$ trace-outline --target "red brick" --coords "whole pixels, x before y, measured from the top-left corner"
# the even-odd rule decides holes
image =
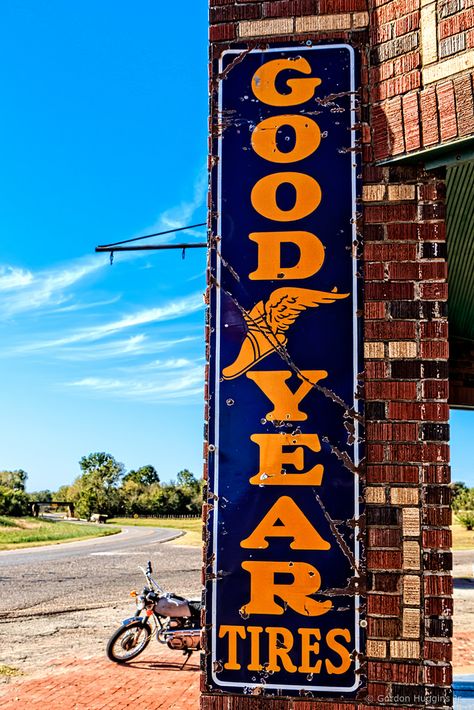
[[[427,507],[422,510],[423,522],[425,525],[434,526],[449,526],[452,522],[452,512],[450,507],[444,506],[439,507]]]
[[[449,381],[433,380],[427,380],[422,383],[422,393],[423,399],[427,400],[431,399],[442,400],[448,400],[449,394]]]
[[[263,3],[263,17],[286,17],[299,16],[311,14],[317,14],[318,6],[317,0],[278,0],[276,1]]]
[[[384,267],[383,263],[371,262],[366,264],[364,272],[365,278],[368,280],[383,280],[384,276]]]
[[[389,402],[388,407],[388,415],[390,419],[406,421],[412,420],[423,421],[448,421],[449,417],[449,408],[447,404],[443,403],[398,402]]]
[[[474,99],[471,80],[469,76],[462,76],[454,79],[453,83],[454,87],[459,136],[464,136],[474,132]]]
[[[230,22],[245,19],[256,19],[261,17],[261,7],[257,4],[247,5],[235,5],[216,8],[211,8],[210,13],[210,23],[212,24],[222,22]]]
[[[387,235],[387,239],[392,240],[426,241],[445,240],[445,222],[438,222],[436,223],[418,224],[414,223],[400,224],[386,224]]]
[[[452,536],[450,530],[424,530],[422,534],[422,544],[425,549],[450,549],[452,545]]]
[[[444,182],[438,182],[432,181],[427,184],[423,184],[419,186],[419,195],[421,200],[428,201],[434,201],[438,199],[444,199],[446,191],[446,187]]]
[[[420,682],[422,667],[417,664],[386,662],[375,662],[369,661],[367,664],[367,676],[369,680],[389,681],[397,682],[415,684]]]
[[[374,444],[370,444],[367,448],[367,460],[369,463],[380,462],[384,461],[384,449],[383,445]]]
[[[371,465],[367,466],[367,483],[417,483],[419,480],[418,466],[404,464],[403,466],[385,465]]]
[[[425,641],[424,646],[424,659],[432,661],[450,661],[452,657],[452,646],[450,642],[445,642]]]
[[[424,579],[424,590],[426,596],[433,596],[437,597],[445,595],[447,596],[451,596],[453,591],[453,581],[451,575],[427,575]]]
[[[397,570],[402,568],[402,553],[399,551],[367,551],[367,568],[373,570]]]
[[[381,382],[375,381],[370,381],[366,383],[366,388],[365,390],[367,399],[376,400],[411,400],[416,399],[417,390],[417,386],[416,382],[390,381]]]
[[[365,366],[365,376],[366,380],[379,379],[385,379],[388,374],[388,366],[386,362],[380,361],[366,361]]]
[[[450,665],[444,666],[426,666],[424,669],[424,682],[430,685],[441,686],[449,686],[452,682],[452,669]]]
[[[234,24],[222,24],[218,25],[210,25],[210,41],[213,42],[229,40],[235,39],[236,35],[236,30]]]
[[[449,347],[448,342],[444,341],[422,341],[420,344],[420,351],[421,357],[428,359],[447,359],[449,354]]]
[[[447,262],[443,261],[432,261],[426,263],[422,262],[420,265],[420,278],[424,280],[441,280],[447,278]]]
[[[425,606],[424,608],[426,616],[437,616],[446,615],[447,612],[452,614],[453,610],[453,600],[448,597],[430,597],[425,600]]]
[[[439,142],[438,117],[438,113],[435,89],[431,88],[425,90],[420,93],[420,102],[422,122],[422,140],[424,146],[430,145]]]
[[[386,312],[386,304],[382,301],[380,302],[366,302],[364,305],[364,316],[366,320],[379,319],[384,319]]]
[[[420,294],[422,299],[429,300],[447,300],[448,294],[448,287],[446,283],[428,283],[420,285]]]
[[[365,324],[365,338],[368,340],[401,340],[406,339],[413,340],[416,336],[416,323],[413,321],[404,321],[400,320],[394,321],[380,321],[371,321]]]
[[[371,638],[379,638],[392,639],[397,638],[400,634],[401,623],[399,619],[388,617],[368,617],[367,635]],[[374,554],[386,554],[380,552]]]
[[[439,110],[441,119],[440,126],[441,140],[446,141],[457,137],[458,133],[457,129],[456,110],[454,90],[453,82],[449,81],[436,86]]]
[[[415,204],[407,203],[405,202],[401,204],[396,203],[394,204],[372,205],[367,206],[364,211],[364,218],[367,223],[407,222],[409,222],[416,219],[417,214]]]
[[[415,260],[417,256],[417,248],[415,244],[397,243],[368,243],[364,249],[364,259],[367,261],[408,261]]]
[[[429,339],[438,339],[436,338],[444,339],[448,337],[448,325],[446,321],[429,321],[431,322],[421,323],[421,337]]]
[[[344,13],[354,11],[367,11],[367,0],[319,0],[319,10],[320,14],[333,14]]]
[[[410,93],[412,94],[407,94],[402,97],[402,102],[404,125],[406,149],[408,151],[419,149],[421,145],[420,126],[418,99],[418,93]],[[417,52],[416,54],[419,62],[419,56]]]
[[[407,282],[369,282],[365,284],[365,298],[368,300],[412,300],[414,297],[414,284]],[[432,300],[437,300],[434,296]]]
[[[440,465],[438,464],[433,464],[423,468],[423,481],[426,483],[431,483],[446,484],[450,483],[451,478],[450,473],[450,469],[449,465],[445,464]],[[439,523],[440,525],[451,524],[449,523]],[[438,523],[432,523],[433,525],[437,525]]]
[[[389,264],[389,278],[395,280],[418,280],[420,277],[420,264],[416,262],[394,262]]]
[[[392,2],[387,3],[380,7],[376,7],[373,13],[373,20],[379,24],[384,24],[396,19],[403,15],[417,11],[419,9],[418,0],[392,0]]]
[[[474,27],[474,9],[468,9],[453,16],[438,22],[438,26],[439,38],[442,39],[454,35],[471,28]]]
[[[375,422],[366,422],[366,438],[370,441],[416,441],[418,437],[418,426],[414,423]]]
[[[400,547],[401,533],[399,529],[395,528],[378,528],[372,527],[367,530],[369,548],[390,548],[397,549]],[[385,596],[377,596],[376,598],[371,596],[369,599],[370,603],[368,607],[368,613],[381,613],[398,615],[399,611],[388,611],[391,607],[392,602],[388,600],[385,606],[385,611],[381,610],[383,605],[380,600],[388,599]],[[394,599],[393,597],[388,597],[389,600]]]

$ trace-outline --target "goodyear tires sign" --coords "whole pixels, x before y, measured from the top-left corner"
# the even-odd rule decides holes
[[[236,693],[352,697],[359,689],[358,659],[360,631],[358,508],[359,419],[356,395],[358,366],[357,290],[355,249],[357,166],[355,146],[355,57],[350,45],[273,47],[265,50],[232,49],[222,53],[218,68],[219,81],[212,192],[214,248],[211,253],[209,423],[209,501],[207,563],[207,689]]]

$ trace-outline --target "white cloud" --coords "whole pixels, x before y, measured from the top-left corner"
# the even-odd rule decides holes
[[[195,293],[187,297],[169,302],[161,306],[142,310],[106,324],[80,329],[61,338],[44,341],[37,341],[16,349],[18,351],[29,352],[65,346],[80,342],[93,342],[118,333],[126,329],[162,321],[168,321],[181,318],[204,308],[202,293]]]
[[[184,201],[175,206],[163,211],[152,225],[143,231],[145,233],[152,233],[185,226],[189,223],[197,220],[192,218],[197,209],[201,208],[206,205],[207,183],[207,172],[204,168],[199,174],[194,183],[193,188],[193,195],[190,200]],[[200,231],[194,230],[186,230],[186,233],[203,239],[203,232],[201,227]],[[166,235],[158,241],[170,242],[179,237],[180,233],[177,235]],[[198,221],[205,221],[205,215],[203,219]]]
[[[12,290],[24,287],[31,283],[33,279],[33,275],[30,271],[6,265],[7,266],[0,266],[0,290],[3,291]]]
[[[106,342],[89,342],[77,345],[65,346],[57,346],[56,356],[63,360],[78,361],[87,361],[135,356],[141,356],[159,353],[190,342],[195,342],[203,339],[197,336],[192,336],[166,340],[158,340],[151,338],[144,334],[139,334],[128,338],[121,338]],[[153,364],[148,364],[139,367],[153,369]],[[25,352],[25,346],[21,349]],[[134,368],[138,367],[135,363]]]
[[[0,306],[0,316],[9,317],[22,313],[43,308],[57,307],[72,298],[66,293],[69,288],[94,272],[104,267],[100,260],[93,258],[83,258],[74,261],[69,264],[50,269],[33,272],[6,266],[0,267],[0,289],[6,291],[6,295],[2,299]]]
[[[148,374],[142,377],[111,378],[95,377],[87,377],[68,383],[68,386],[89,392],[96,392],[102,395],[107,394],[115,398],[123,398],[143,401],[156,402],[183,400],[189,403],[190,399],[203,394],[204,376],[204,367],[186,361],[187,369],[181,359],[173,361],[168,361],[162,372],[153,377]]]

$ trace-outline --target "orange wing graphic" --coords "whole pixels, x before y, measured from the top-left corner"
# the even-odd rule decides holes
[[[332,303],[339,299],[347,298],[349,294],[339,294],[336,288],[330,292],[326,292],[302,288],[281,287],[273,291],[265,304],[261,300],[250,311],[245,313],[244,317],[248,327],[248,331],[242,344],[241,349],[235,361],[223,369],[222,374],[224,379],[233,379],[243,374],[258,362],[275,350],[285,346],[287,341],[286,332],[302,312],[311,307]]]

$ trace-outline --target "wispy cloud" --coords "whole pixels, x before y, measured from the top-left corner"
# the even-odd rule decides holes
[[[13,290],[24,287],[31,283],[33,279],[33,275],[30,271],[6,265],[0,266],[0,291]]]
[[[56,356],[63,360],[80,361],[87,361],[116,358],[138,357],[163,352],[188,343],[203,339],[198,336],[188,336],[180,338],[164,340],[157,340],[142,333],[128,338],[120,338],[107,342],[82,343],[78,345],[64,346],[58,346]],[[153,369],[153,364],[147,364],[139,366]]]
[[[70,345],[74,343],[95,341],[121,332],[127,329],[163,321],[168,321],[184,317],[204,308],[202,293],[196,293],[187,297],[169,302],[161,306],[142,310],[105,324],[77,330],[61,338],[34,342],[17,349],[19,351],[29,352]]]
[[[93,258],[82,258],[65,265],[50,269],[34,272],[5,265],[0,267],[0,289],[5,292],[0,304],[0,317],[7,318],[21,313],[44,308],[56,307],[70,300],[71,296],[67,293],[68,289],[96,271],[104,267],[100,260]]]
[[[195,222],[197,218],[194,217],[195,213],[199,208],[203,208],[206,204],[207,184],[207,172],[204,168],[198,175],[193,186],[193,194],[191,198],[161,212],[156,221],[141,233],[152,233],[189,225],[190,221]],[[186,234],[198,237],[203,238],[202,228],[200,231],[194,230],[186,230]],[[174,239],[173,235],[167,235],[160,240],[170,242]],[[205,222],[205,214],[203,214],[202,219],[197,221]]]
[[[154,377],[147,376],[132,378],[128,377],[124,378],[87,377],[68,383],[68,386],[89,392],[121,398],[153,402],[168,402],[184,400],[188,403],[194,398],[203,394],[204,367],[195,365],[188,362],[184,363],[178,360],[168,362],[161,372]]]

